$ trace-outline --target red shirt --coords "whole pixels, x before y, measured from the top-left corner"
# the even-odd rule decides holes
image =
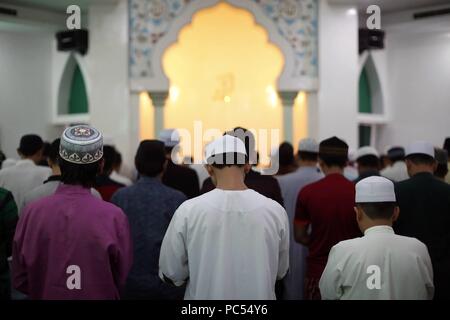
[[[331,174],[320,180],[303,188],[299,194],[297,204],[294,224],[305,226],[311,225],[311,232],[309,248],[309,254],[307,258],[307,278],[313,278],[320,279],[327,262],[329,252],[334,245],[341,241],[362,236],[356,220],[356,215],[354,211],[355,201],[355,185],[340,174]]]

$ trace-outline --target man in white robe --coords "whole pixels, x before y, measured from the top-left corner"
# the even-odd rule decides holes
[[[374,176],[360,181],[356,186],[356,216],[360,229],[364,233],[364,237],[343,241],[333,247],[329,256],[327,265],[323,273],[319,284],[322,298],[329,300],[342,300],[346,299],[361,300],[410,300],[423,300],[432,299],[434,294],[433,275],[431,260],[426,246],[417,239],[396,235],[392,228],[392,224],[398,217],[399,213],[393,183],[386,178]]]
[[[226,134],[206,147],[207,170],[217,188],[201,196],[184,202],[175,213],[168,228],[161,247],[159,266],[161,279],[179,286],[187,282],[185,299],[244,300],[266,300],[275,299],[275,283],[287,274],[289,263],[289,225],[286,212],[278,203],[248,188],[244,183],[245,174],[252,168],[246,160],[245,144],[239,139]]]

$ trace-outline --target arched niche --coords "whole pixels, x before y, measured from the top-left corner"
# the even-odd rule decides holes
[[[89,99],[85,74],[81,65],[76,55],[70,54],[68,56],[59,81],[57,101],[57,118],[68,117],[74,117],[89,114]]]
[[[131,90],[136,91],[143,91],[164,92],[169,90],[169,80],[164,72],[162,64],[163,56],[167,48],[177,41],[178,35],[183,27],[190,24],[195,13],[200,10],[211,7],[221,2],[226,2],[236,7],[246,9],[254,16],[256,23],[267,30],[270,42],[276,45],[283,53],[285,64],[282,72],[278,80],[277,86],[279,91],[297,91],[301,90],[310,91],[317,90],[317,0],[311,0],[303,1],[297,0],[269,3],[253,0],[192,0],[188,2],[178,1],[173,2],[162,0],[130,0],[131,12],[133,12],[135,6],[143,10],[135,17],[131,13],[130,22],[131,43],[130,48]],[[133,25],[140,16],[154,11],[167,17],[160,19],[152,25],[150,17],[145,19],[149,25],[140,25],[139,29],[143,32],[136,36],[134,35]],[[268,6],[278,6],[276,10],[283,10],[285,15],[298,15],[288,23],[270,17],[268,13],[274,9]],[[143,64],[145,70],[133,72],[136,57],[149,56]],[[310,18],[311,22],[307,27],[297,25],[301,23],[300,15],[307,10],[312,13]],[[143,48],[135,55],[134,38],[145,39]],[[314,40],[309,41],[310,46],[306,53],[302,51],[302,37],[310,37]],[[310,55],[311,63],[306,67],[302,68],[302,64],[307,55]],[[161,27],[161,32],[151,33],[151,29]],[[176,7],[173,12],[170,10]]]
[[[380,115],[385,115],[386,111],[385,108],[385,104],[384,95],[381,82],[379,77],[377,68],[371,54],[370,53],[365,55],[360,68],[359,87],[359,113],[365,114]]]

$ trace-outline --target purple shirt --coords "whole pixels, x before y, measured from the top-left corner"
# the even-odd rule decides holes
[[[119,299],[119,289],[124,284],[132,263],[132,255],[131,240],[128,221],[122,210],[112,204],[103,201],[93,196],[89,190],[81,187],[61,184],[53,195],[34,202],[25,207],[18,223],[14,240],[12,277],[14,287],[27,295],[32,299]]]

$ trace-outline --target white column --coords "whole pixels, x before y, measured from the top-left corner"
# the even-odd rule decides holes
[[[160,92],[149,92],[150,97],[151,97],[154,108],[155,114],[154,121],[155,137],[157,138],[159,135],[160,131],[164,129],[164,107],[169,94],[168,91],[162,91]]]
[[[283,91],[279,93],[279,97],[280,96],[283,108],[283,121],[284,141],[288,142],[293,143],[293,112],[294,102],[299,92],[293,91]]]
[[[358,17],[353,9],[357,9],[355,5],[344,4],[340,5],[332,4],[327,1],[319,1],[319,72],[320,86],[318,94],[318,101],[319,139],[337,136],[346,140],[350,147],[356,148],[358,140],[357,120],[358,106]]]
[[[99,129],[107,140],[115,144],[126,160],[134,156],[135,150],[130,148],[130,93],[128,83],[128,1],[91,3],[88,10],[89,34],[89,49],[87,54],[83,57],[86,70],[85,79],[88,87],[90,116],[92,125]]]
[[[307,112],[308,118],[307,122],[308,130],[308,137],[311,138],[315,139],[317,142],[319,139],[319,123],[318,100],[318,96],[317,92],[309,92],[308,95],[307,102],[308,100],[307,107]]]

